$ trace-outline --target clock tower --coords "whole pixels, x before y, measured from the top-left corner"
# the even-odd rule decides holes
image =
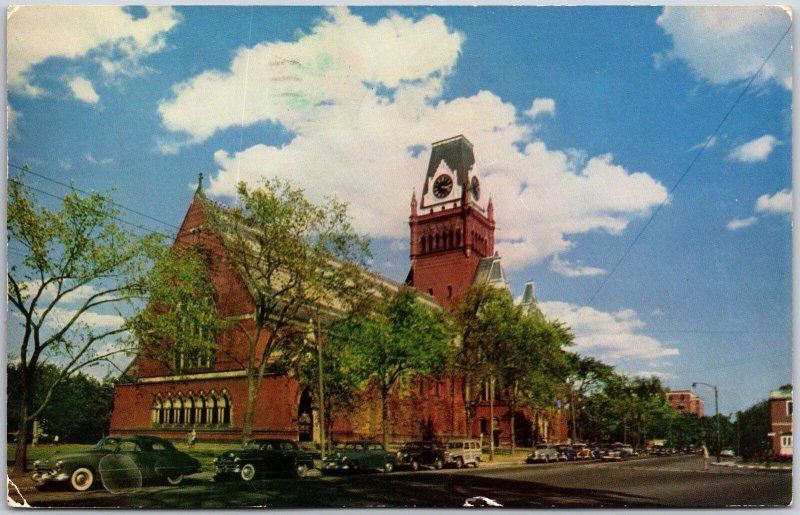
[[[414,192],[411,202],[410,230],[411,234],[410,248],[411,268],[407,281],[419,290],[432,295],[447,309],[476,282],[487,282],[506,285],[499,258],[494,252],[494,232],[495,226],[492,200],[485,204],[479,177],[474,172],[473,146],[463,135],[432,143],[431,155],[419,200]]]

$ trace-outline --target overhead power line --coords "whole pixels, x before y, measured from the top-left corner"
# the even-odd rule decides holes
[[[665,205],[674,192],[691,170],[729,117],[765,66],[783,40],[791,30],[792,25],[789,25],[757,70],[752,76],[714,130],[689,164],[669,191],[667,197],[661,202],[653,213],[628,246],[621,257],[614,265],[588,300],[587,305],[591,306],[596,297],[605,286],[639,240],[642,235]]]

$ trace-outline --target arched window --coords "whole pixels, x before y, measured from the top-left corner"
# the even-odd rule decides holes
[[[163,423],[162,404],[160,398],[157,397],[154,401],[151,408],[151,421],[154,425],[157,424]]]
[[[206,401],[205,397],[201,394],[196,404],[197,419],[200,424],[204,424],[208,423],[207,413],[206,408]]]
[[[194,398],[190,393],[190,396],[186,399],[184,404],[184,408],[186,412],[186,417],[187,423],[192,424],[196,424],[196,414],[194,404]]]
[[[167,398],[165,405],[166,418],[165,422],[170,424],[174,423],[174,418],[173,403],[171,398]]]
[[[433,250],[433,236],[429,234],[427,238],[427,244],[428,252],[434,251]]]
[[[208,411],[208,423],[215,424],[219,423],[218,410],[218,404],[216,395],[212,394],[209,398],[207,407]]]
[[[455,244],[456,246],[460,246],[461,244],[461,233],[460,229],[457,229],[455,235]]]
[[[448,233],[448,248],[452,248],[454,245],[454,235],[452,230],[451,229]]]
[[[424,253],[426,252],[426,239],[423,235],[420,240],[421,252]]]
[[[184,424],[185,422],[183,406],[183,400],[181,395],[179,395],[174,404],[175,414],[175,422],[180,424]]]
[[[434,246],[437,251],[440,247],[440,236],[437,232],[434,237]]]
[[[230,424],[230,407],[229,398],[224,392],[219,402],[219,422],[223,424]]]

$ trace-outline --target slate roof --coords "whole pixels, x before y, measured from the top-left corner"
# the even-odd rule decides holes
[[[499,287],[507,287],[507,283],[501,263],[501,258],[496,252],[494,256],[485,257],[480,260],[473,280],[473,284],[488,284]]]
[[[458,185],[463,187],[468,184],[469,176],[469,172],[472,168],[475,162],[472,143],[462,135],[459,135],[454,137],[439,141],[432,144],[431,155],[427,172],[426,179],[433,178],[441,162],[444,161],[450,170],[454,171],[456,175]],[[424,196],[427,192],[427,188],[430,181],[426,180],[423,192]]]

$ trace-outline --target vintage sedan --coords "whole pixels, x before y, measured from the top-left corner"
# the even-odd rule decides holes
[[[386,451],[382,443],[363,441],[338,444],[333,453],[327,457],[323,467],[323,472],[344,471],[353,471],[373,469],[378,469],[384,472],[392,472],[396,464],[396,454]]]
[[[185,453],[178,451],[170,441],[154,436],[132,436],[112,436],[101,439],[95,446],[80,452],[57,452],[48,458],[34,461],[33,466],[32,478],[39,487],[55,483],[69,484],[75,491],[86,491],[102,479],[102,474],[107,473],[112,474],[116,478],[123,476],[144,480],[162,480],[171,485],[177,485],[181,483],[185,475],[201,472],[202,468],[199,461]],[[113,455],[112,462],[103,459]],[[120,469],[120,463],[127,469]]]
[[[224,479],[228,477],[238,477],[245,481],[249,481],[261,475],[275,473],[290,473],[298,477],[305,477],[308,471],[314,467],[312,457],[299,449],[298,445],[293,441],[282,439],[254,439],[246,443],[242,450],[228,451],[214,459],[215,471],[215,480]]]
[[[449,457],[447,452],[444,446],[438,442],[422,441],[406,443],[397,453],[397,459],[396,463],[398,467],[405,466],[414,471],[418,470],[421,466],[430,467],[438,470],[442,468]]]
[[[532,453],[527,457],[526,462],[530,464],[543,462],[546,463],[559,461],[561,455],[556,446],[552,444],[537,444],[534,448]]]

